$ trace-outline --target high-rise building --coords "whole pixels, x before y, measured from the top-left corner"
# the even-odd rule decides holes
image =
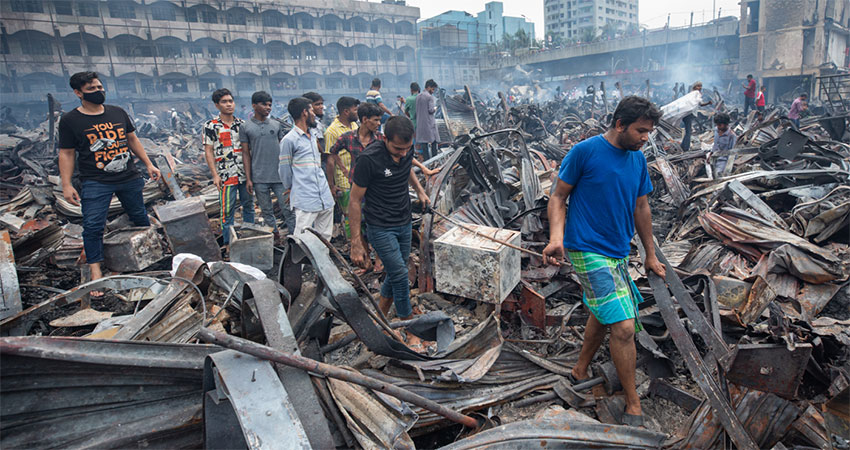
[[[546,39],[572,40],[589,38],[592,31],[592,36],[597,36],[607,30],[614,32],[626,31],[630,25],[638,26],[638,0],[544,0],[544,23]]]
[[[472,50],[483,50],[488,44],[496,44],[507,35],[514,35],[521,29],[533,40],[535,32],[534,23],[528,21],[523,17],[517,17],[505,16],[503,3],[498,1],[492,1],[485,4],[485,9],[475,15],[463,11],[451,10],[430,18],[424,19],[417,24],[421,34],[429,30],[448,26],[465,31],[468,41],[468,47]]]
[[[69,96],[68,75],[85,70],[97,71],[112,97],[147,99],[206,98],[217,87],[226,87],[243,97],[261,89],[285,97],[313,90],[332,95],[366,92],[373,77],[380,77],[385,87],[402,90],[416,77],[416,23],[420,10],[397,1],[381,3],[350,0],[325,0],[319,3],[308,0],[237,0],[231,1],[173,0],[1,0],[0,7],[0,91],[5,101],[43,100],[45,91]]]

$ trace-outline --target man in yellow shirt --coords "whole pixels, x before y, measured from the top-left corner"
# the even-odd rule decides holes
[[[358,130],[357,117],[357,109],[360,103],[358,99],[345,96],[339,98],[336,105],[339,114],[325,131],[324,138],[325,145],[323,150],[327,158],[335,158],[331,165],[333,171],[326,171],[329,185],[338,204],[345,208],[347,204],[343,206],[339,202],[345,201],[343,197],[350,189],[350,184],[347,177],[351,166],[351,156],[349,152],[344,150],[337,155],[331,154],[331,149],[343,133]],[[334,216],[334,223],[341,223],[344,210],[336,208]]]

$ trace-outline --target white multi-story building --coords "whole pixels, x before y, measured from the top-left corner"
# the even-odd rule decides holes
[[[420,9],[389,0],[382,3],[348,0],[122,0],[1,0],[0,13],[0,92],[7,101],[42,100],[45,92],[69,92],[68,77],[77,71],[96,70],[112,95],[127,98],[203,98],[220,86],[244,95],[262,89],[281,96],[296,95],[308,90],[331,94],[366,92],[373,77],[381,77],[384,87],[405,88],[415,78],[417,38],[415,26]]]
[[[638,0],[544,0],[544,24],[546,36],[559,37],[564,40],[579,39],[588,35],[589,30],[593,30],[594,36],[599,35],[606,28],[613,30],[624,31],[631,25],[638,26]]]

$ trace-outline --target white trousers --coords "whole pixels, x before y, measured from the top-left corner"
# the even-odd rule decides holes
[[[305,232],[310,233],[304,230],[307,228],[312,228],[319,232],[324,238],[330,241],[333,233],[333,208],[326,209],[321,211],[313,212],[309,212],[294,208],[295,218],[295,225],[294,236],[298,237],[301,233]]]

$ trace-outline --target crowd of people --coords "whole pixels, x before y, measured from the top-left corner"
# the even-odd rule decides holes
[[[227,256],[236,214],[241,207],[242,223],[255,223],[254,195],[258,202],[263,224],[271,228],[278,241],[283,227],[297,238],[310,227],[329,241],[336,234],[345,234],[350,241],[351,260],[362,269],[387,272],[380,294],[380,307],[386,314],[394,303],[399,319],[412,316],[406,267],[411,243],[411,205],[408,186],[413,188],[423,206],[429,200],[412,167],[416,166],[426,177],[436,174],[421,163],[436,154],[439,137],[435,120],[437,83],[427,79],[423,92],[415,82],[403,107],[394,115],[381,98],[381,80],[375,78],[363,101],[345,95],[336,102],[337,115],[328,127],[323,126],[324,97],[312,91],[290,100],[286,108],[295,126],[287,132],[282,122],[272,117],[273,97],[265,91],[254,92],[251,98],[253,113],[245,119],[237,116],[234,96],[229,89],[217,89],[210,97],[219,115],[204,122],[201,136],[205,159],[219,193],[223,254]],[[145,166],[149,176],[156,181],[160,176],[135,134],[135,128],[127,113],[118,106],[105,105],[105,90],[96,72],[81,72],[73,75],[69,82],[82,105],[63,115],[59,125],[60,167],[64,199],[82,207],[85,257],[93,279],[102,278],[103,234],[112,195],[116,194],[132,222],[138,226],[150,226],[142,195],[143,181],[130,155],[131,151]],[[272,198],[276,198],[283,220],[278,224]],[[408,335],[408,345],[419,346],[417,337]],[[375,254],[375,263],[370,259],[371,249]],[[73,179],[77,167],[79,182]]]

